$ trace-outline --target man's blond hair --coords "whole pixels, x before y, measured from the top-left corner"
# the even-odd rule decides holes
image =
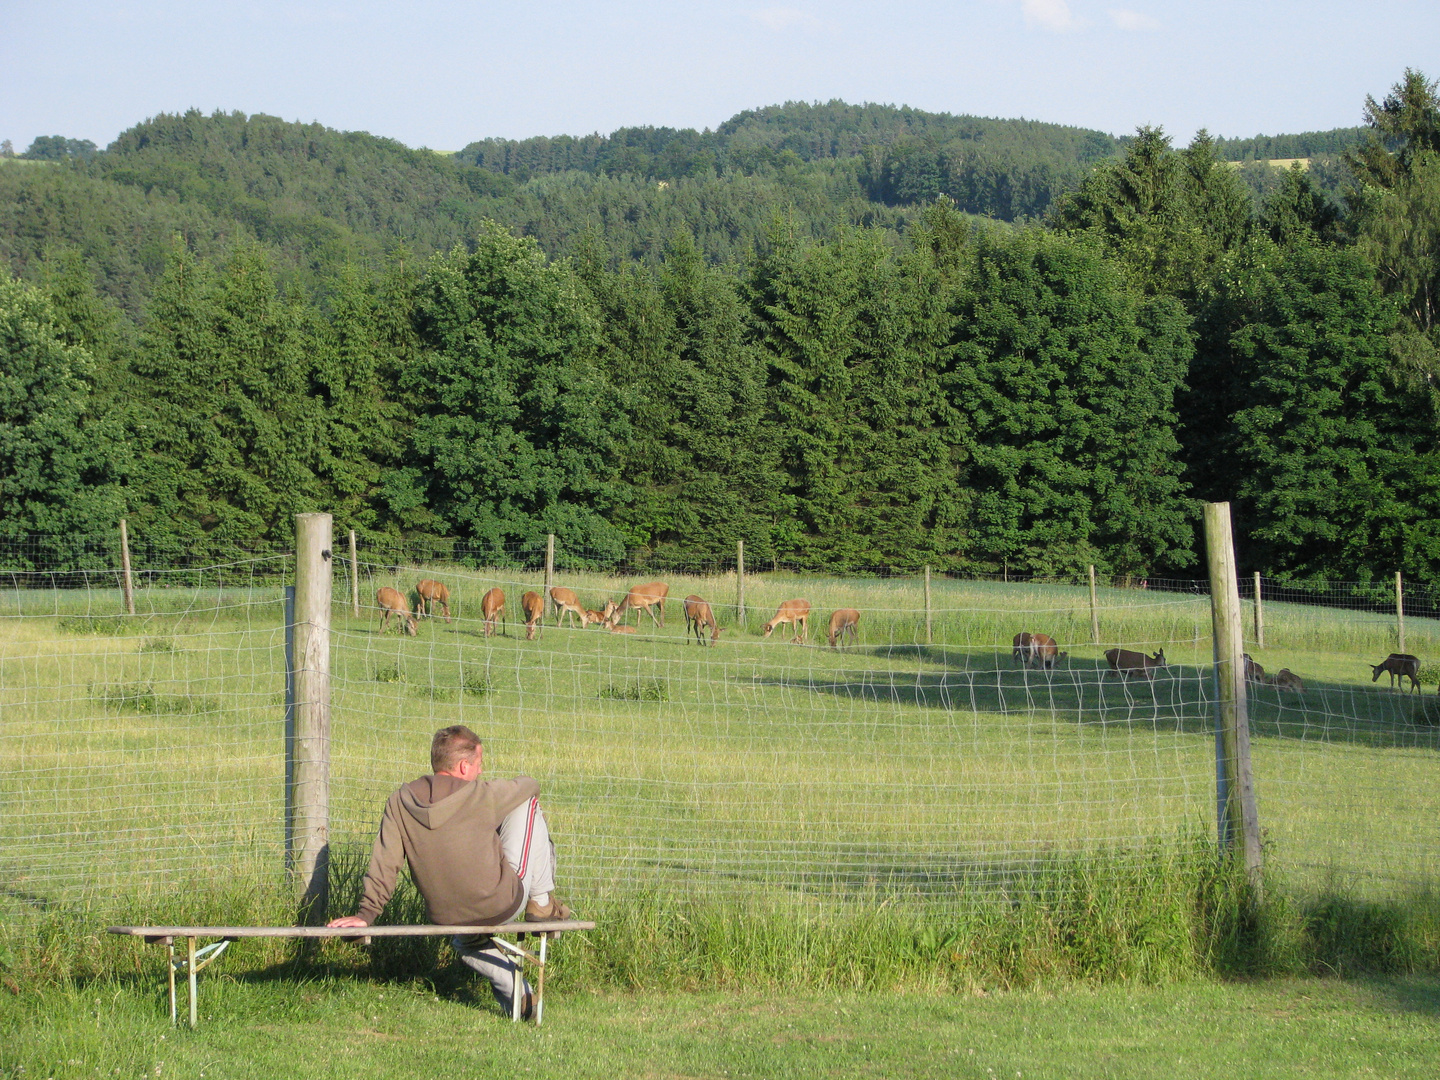
[[[462,725],[452,725],[436,732],[432,740],[431,755],[432,772],[437,773],[450,772],[461,762],[473,758],[481,746],[481,740],[472,730]]]

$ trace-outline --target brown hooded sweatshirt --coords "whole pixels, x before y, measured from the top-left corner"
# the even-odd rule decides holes
[[[525,775],[509,780],[465,782],[449,775],[426,775],[400,788],[387,802],[363,884],[362,897],[357,914],[371,924],[377,919],[393,891],[402,862],[408,862],[432,923],[442,925],[494,924],[514,916],[524,901],[523,885],[503,857],[498,828],[507,814],[540,792],[537,781]]]

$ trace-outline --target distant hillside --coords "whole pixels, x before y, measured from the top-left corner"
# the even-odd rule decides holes
[[[1257,136],[1241,139],[1215,138],[1215,146],[1218,154],[1223,160],[1238,161],[1311,158],[1323,155],[1340,155],[1361,145],[1369,137],[1369,128],[1351,127],[1291,135]]]
[[[835,101],[822,104],[790,103],[742,112],[710,130],[632,127],[601,135],[473,142],[453,156],[409,148],[392,139],[240,113],[158,115],[125,132],[106,150],[48,164],[0,163],[0,255],[20,274],[33,277],[46,250],[77,247],[88,259],[103,290],[137,313],[175,235],[202,254],[223,251],[240,239],[267,246],[281,281],[320,293],[344,264],[379,265],[400,244],[419,257],[470,241],[487,218],[534,238],[552,255],[597,249],[612,262],[654,260],[675,234],[686,231],[714,264],[746,260],[780,218],[795,235],[822,238],[854,224],[903,231],[918,208],[945,194],[964,212],[1006,221],[1039,217],[1127,141],[1096,131],[1026,120],[1001,120]],[[1350,145],[1359,129],[1217,142],[1224,156],[1303,157]],[[1256,190],[1274,180],[1256,174]]]

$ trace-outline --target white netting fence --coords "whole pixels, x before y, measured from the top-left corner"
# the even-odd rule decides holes
[[[991,884],[1057,854],[1104,848],[1125,851],[1215,829],[1215,747],[1209,599],[1203,582],[1102,584],[1093,621],[1087,584],[932,578],[928,595],[919,574],[833,578],[769,568],[745,577],[743,618],[733,564],[610,569],[588,553],[557,553],[555,584],[573,589],[587,609],[623,598],[627,585],[662,579],[670,591],[662,629],[643,611],[626,617],[635,634],[556,626],[553,610],[537,640],[526,640],[519,597],[542,590],[543,572],[533,548],[487,568],[452,550],[442,559],[361,547],[357,618],[343,545],[336,548],[332,634],[331,840],[338,850],[367,848],[386,795],[427,768],[430,733],[463,722],[485,739],[489,772],[537,776],[561,850],[566,891],[575,896],[639,886],[689,889],[904,887],[926,896]],[[294,563],[286,553],[254,553],[204,566],[137,566],[136,616],[125,615],[115,568],[30,568],[0,576],[0,888],[24,900],[186,882],[221,874],[278,874],[284,850],[284,589]],[[1266,648],[1252,650],[1271,675],[1286,667],[1304,680],[1304,692],[1262,681],[1251,688],[1251,721],[1259,808],[1272,866],[1297,883],[1390,895],[1432,880],[1440,736],[1432,672],[1419,698],[1370,681],[1398,628],[1374,590],[1352,583],[1297,599],[1276,601],[1265,582]],[[416,635],[379,627],[376,590],[390,586],[410,598],[423,577],[448,585],[452,619],[422,619]],[[724,630],[716,647],[698,647],[686,635],[681,600],[692,593],[708,600]],[[1018,631],[1049,633],[1067,654],[1051,670],[1017,664],[1010,643]],[[1115,646],[1168,660],[1149,680],[1111,678],[1103,653]],[[1440,659],[1436,620],[1406,611],[1407,650]],[[761,634],[783,600],[809,600],[808,642],[796,643],[792,624]],[[857,641],[828,647],[827,619],[840,607],[860,611]],[[492,587],[504,591],[506,623],[487,636],[480,599]]]

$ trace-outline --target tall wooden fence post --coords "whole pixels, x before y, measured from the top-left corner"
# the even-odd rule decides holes
[[[330,630],[332,591],[332,517],[327,513],[296,514],[296,569],[292,604],[287,604],[287,757],[287,851],[290,868],[302,892],[301,919],[309,925],[324,921],[328,908],[330,715]]]
[[[924,569],[924,596],[925,618],[925,639],[927,644],[933,644],[932,616],[931,567],[927,563]]]
[[[123,578],[122,590],[126,613],[133,616],[135,612],[131,563],[126,519],[120,519],[119,523]]]
[[[745,581],[744,540],[737,540],[737,589],[736,612],[736,626],[743,631],[745,620]]]
[[[1217,815],[1221,847],[1239,851],[1241,856],[1254,901],[1260,901],[1262,853],[1251,762],[1247,703],[1243,658],[1243,626],[1228,503],[1208,503],[1203,507],[1211,595],[1217,710]]]
[[[1092,642],[1097,645],[1100,643],[1100,633],[1098,619],[1098,607],[1095,568],[1093,564],[1088,567],[1090,609],[1092,628]]]
[[[1257,649],[1265,648],[1264,626],[1262,596],[1262,584],[1260,572],[1256,571],[1254,575],[1254,630]]]
[[[553,602],[551,596],[551,590],[554,584],[554,560],[555,538],[554,533],[548,533],[547,538],[547,544],[544,574],[543,597],[544,607],[547,614],[553,613]]]
[[[360,616],[359,591],[359,575],[357,545],[355,531],[351,529],[348,536],[352,613],[357,620]]]
[[[1398,652],[1405,653],[1405,635],[1403,605],[1402,573],[1398,570],[1395,575],[1395,595],[1397,622]]]

